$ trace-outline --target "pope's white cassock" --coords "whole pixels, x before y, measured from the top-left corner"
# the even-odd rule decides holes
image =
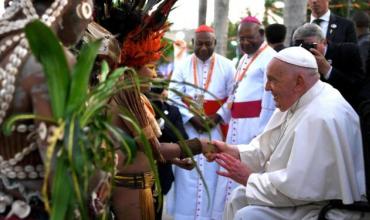
[[[204,95],[204,106],[205,113],[209,115],[217,112],[228,97],[231,92],[233,79],[235,72],[235,68],[230,60],[215,53],[211,58],[204,62],[194,56],[196,55],[189,56],[175,69],[171,80],[181,83],[170,82],[169,100],[174,102],[180,104],[179,108],[183,119],[185,129],[188,134],[189,138],[209,138],[209,134],[203,133],[198,133],[189,122],[193,115],[184,103],[182,97],[170,90],[175,90],[195,100],[198,95]],[[195,169],[189,171],[175,166],[174,198],[169,197],[167,201],[168,213],[174,215],[175,220],[202,219],[210,219],[211,215],[211,209],[213,201],[217,179],[218,177],[216,173],[219,167],[215,162],[209,163],[202,154],[194,157],[207,184],[211,198],[207,198],[207,193],[198,173]],[[222,140],[223,136],[220,125],[211,130],[210,135],[212,140]],[[194,85],[207,90],[209,92],[204,92],[186,83]],[[212,69],[212,59],[214,59],[214,66]],[[195,61],[196,63],[196,69],[193,67]],[[196,77],[193,73],[196,72]]]
[[[310,89],[294,104],[287,111],[281,112],[277,108],[262,134],[255,138],[247,145],[238,145],[241,161],[245,163],[254,173],[250,175],[246,187],[240,186],[234,190],[225,211],[224,219],[261,219],[265,220],[274,219],[288,220],[317,219],[320,208],[325,205],[327,200],[337,199],[342,200],[344,204],[349,204],[355,201],[360,201],[365,192],[364,168],[361,135],[358,115],[344,99],[339,92],[330,85],[319,80],[314,86]],[[336,210],[330,213],[330,219],[357,219],[360,214]]]
[[[237,69],[236,78],[245,71],[246,71],[244,76],[238,84],[234,94],[228,101],[233,103],[231,109],[226,107],[219,110],[218,112],[225,122],[229,122],[229,128],[226,142],[229,144],[247,144],[255,137],[262,132],[275,109],[275,103],[271,94],[264,89],[267,79],[266,73],[268,64],[276,53],[274,50],[265,43],[263,43],[254,55],[250,55],[244,54]],[[212,217],[217,220],[222,219],[225,204],[228,200],[233,189],[239,184],[228,178],[219,176],[216,191],[212,212]],[[229,103],[225,103],[225,105],[230,105]]]

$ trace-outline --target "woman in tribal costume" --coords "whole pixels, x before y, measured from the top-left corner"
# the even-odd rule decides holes
[[[157,139],[161,134],[161,130],[156,121],[154,110],[149,101],[143,93],[149,91],[150,87],[150,80],[156,77],[156,73],[150,68],[160,57],[164,46],[161,40],[168,28],[166,21],[169,12],[176,1],[174,0],[159,1],[161,4],[149,15],[149,11],[156,3],[152,5],[146,5],[141,1],[133,1],[130,3],[123,3],[116,7],[111,7],[111,1],[105,2],[105,5],[96,5],[102,9],[108,9],[109,13],[104,16],[97,19],[102,25],[109,30],[112,34],[117,35],[117,39],[122,43],[122,48],[118,65],[134,68],[141,80],[141,84],[137,91],[128,91],[131,89],[126,89],[116,96],[111,102],[112,112],[115,123],[136,138],[139,149],[132,163],[124,167],[125,156],[121,151],[117,151],[118,159],[117,173],[115,177],[115,186],[112,195],[113,210],[118,219],[141,219],[150,220],[155,218],[153,202],[152,188],[154,181],[153,171],[146,153],[144,153],[144,146],[138,138],[138,134],[133,130],[131,125],[120,116],[119,108],[124,108],[130,112],[138,119],[144,121],[145,127],[141,123],[141,127],[145,135],[151,142],[154,155],[158,161],[171,158],[171,155],[160,151],[159,143]],[[138,108],[130,108],[133,104]],[[98,11],[97,14],[105,14]],[[125,75],[126,79],[131,76]]]

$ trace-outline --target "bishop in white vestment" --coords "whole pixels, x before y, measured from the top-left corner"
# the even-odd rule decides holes
[[[195,53],[187,58],[178,66],[176,66],[172,77],[173,82],[170,83],[169,99],[179,106],[185,129],[190,139],[193,138],[210,138],[213,140],[223,140],[223,134],[219,124],[208,133],[194,126],[191,120],[196,116],[190,111],[184,98],[184,96],[180,96],[177,92],[184,94],[186,98],[194,100],[204,111],[206,115],[211,115],[217,112],[228,97],[232,89],[232,83],[235,72],[235,68],[230,60],[213,52],[215,40],[213,30],[206,26],[202,26],[196,30],[195,47]],[[175,166],[175,180],[173,188],[174,198],[167,198],[167,204],[169,214],[173,215],[175,220],[202,219],[211,219],[211,210],[218,176],[216,172],[219,168],[216,162],[208,163],[203,155],[197,155],[194,158],[206,182],[209,192],[209,198],[207,195],[206,189],[199,175],[195,169],[190,171]]]
[[[222,117],[223,121],[228,122],[229,126],[226,142],[229,144],[246,144],[262,132],[275,109],[275,104],[271,92],[265,91],[264,87],[267,80],[267,68],[268,64],[276,53],[264,40],[264,36],[262,31],[260,22],[254,17],[248,16],[242,20],[238,30],[238,35],[240,39],[248,38],[255,36],[253,41],[243,40],[240,41],[241,47],[244,50],[245,54],[241,59],[234,78],[234,90],[228,101],[223,105],[228,106],[219,110],[218,114]],[[212,215],[213,219],[218,220],[222,219],[225,203],[229,200],[232,190],[239,184],[228,178],[220,176],[217,183],[214,203],[212,209]],[[248,45],[254,45],[252,48]]]

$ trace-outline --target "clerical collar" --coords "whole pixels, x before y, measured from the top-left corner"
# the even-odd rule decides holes
[[[319,96],[322,90],[325,86],[325,83],[319,80],[315,83],[315,84],[292,105],[288,110],[289,112],[293,113],[295,112],[303,106],[311,102],[315,97]]]
[[[331,13],[329,9],[325,14],[318,18],[314,17],[312,13],[311,14],[311,24],[313,20],[317,19],[321,19],[321,20],[329,22]]]

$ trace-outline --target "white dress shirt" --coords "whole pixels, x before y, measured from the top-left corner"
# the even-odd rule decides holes
[[[329,9],[325,14],[318,18],[316,18],[311,14],[310,24],[311,22],[312,24],[315,19],[320,19],[322,20],[320,24],[320,26],[324,35],[325,39],[326,38],[329,24],[330,16],[331,13]]]

